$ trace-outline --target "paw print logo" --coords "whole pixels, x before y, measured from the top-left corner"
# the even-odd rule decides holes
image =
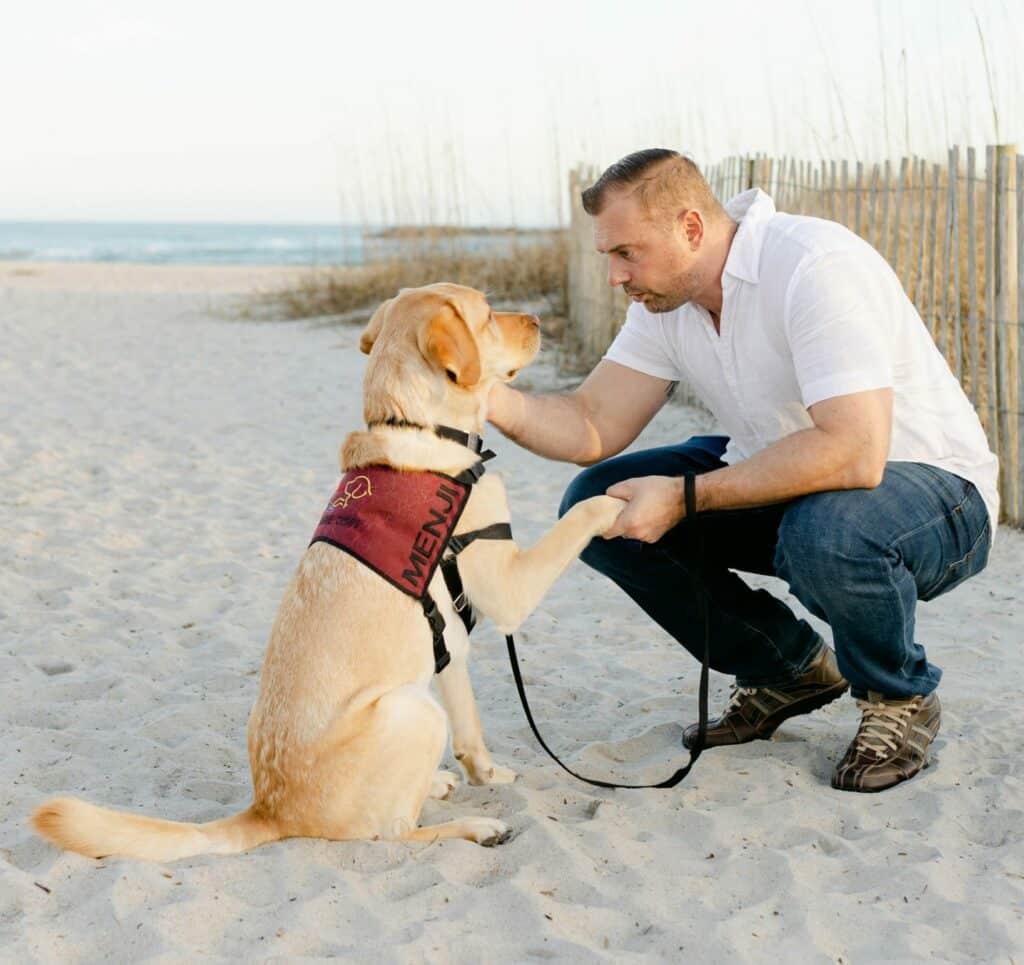
[[[367,476],[359,475],[347,481],[341,493],[332,498],[329,505],[330,509],[346,508],[350,500],[363,498],[372,495],[372,489],[370,480]]]

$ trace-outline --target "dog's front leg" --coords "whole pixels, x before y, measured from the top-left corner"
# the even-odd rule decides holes
[[[516,776],[514,771],[494,763],[484,742],[481,723],[465,658],[455,657],[449,665],[436,679],[441,698],[449,717],[454,755],[466,772],[468,783],[476,785],[507,783],[512,782]]]
[[[625,505],[624,501],[603,494],[578,502],[532,547],[523,551],[515,543],[478,540],[465,550],[466,565],[463,579],[467,595],[477,609],[493,621],[502,633],[511,633],[529,616],[556,580],[592,539],[610,528]]]

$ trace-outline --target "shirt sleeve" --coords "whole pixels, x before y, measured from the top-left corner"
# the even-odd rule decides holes
[[[628,309],[625,322],[606,352],[604,358],[648,375],[671,381],[680,380],[678,367],[672,358],[657,318],[644,310],[640,304],[634,304]]]
[[[877,254],[851,249],[819,256],[793,276],[786,301],[786,329],[803,404],[808,407],[826,399],[858,392],[893,386],[893,349],[891,332],[900,308],[893,300],[901,295],[894,290],[891,270]]]

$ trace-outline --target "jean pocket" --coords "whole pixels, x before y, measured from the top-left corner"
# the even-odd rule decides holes
[[[990,533],[990,524],[987,520],[980,533],[967,553],[961,558],[951,563],[937,582],[918,598],[923,601],[929,601],[947,592],[981,571],[987,564],[991,542]]]

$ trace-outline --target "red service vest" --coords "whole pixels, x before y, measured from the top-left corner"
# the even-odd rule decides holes
[[[425,471],[401,471],[385,466],[369,466],[346,471],[330,500],[310,543],[326,542],[358,559],[400,590],[417,599],[422,599],[468,499],[469,486],[446,475]]]

